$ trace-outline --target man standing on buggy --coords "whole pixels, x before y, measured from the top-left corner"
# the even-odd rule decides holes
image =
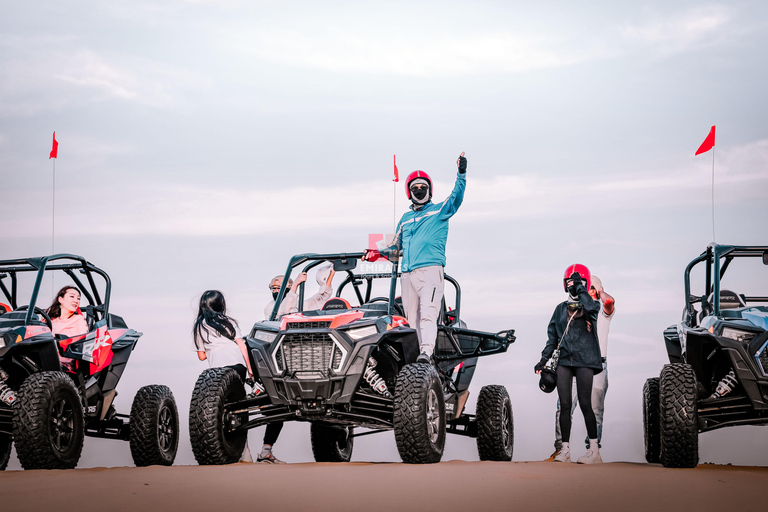
[[[439,203],[432,203],[433,189],[432,180],[426,172],[418,170],[410,173],[405,182],[407,196],[412,202],[410,210],[401,217],[392,245],[380,251],[367,249],[362,260],[375,261],[382,256],[393,262],[401,255],[400,268],[403,305],[409,324],[416,329],[420,346],[419,363],[431,363],[437,336],[437,321],[442,303],[444,284],[445,248],[448,232],[448,221],[456,212],[462,203],[465,189],[467,161],[462,152],[457,161],[458,171],[453,191],[448,198]]]

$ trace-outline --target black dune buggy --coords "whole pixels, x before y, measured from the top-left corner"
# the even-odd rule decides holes
[[[26,469],[73,469],[79,461],[85,435],[129,441],[132,457],[137,466],[173,464],[178,444],[178,414],[173,395],[168,387],[160,385],[143,386],[135,396],[130,415],[118,414],[112,404],[117,393],[115,389],[133,349],[142,333],[129,328],[122,318],[109,312],[111,281],[107,274],[79,256],[64,253],[51,256],[0,261],[0,367],[0,469],[6,469],[13,441],[21,464]],[[71,337],[52,334],[52,322],[43,309],[37,307],[44,276],[57,276],[57,284],[67,282],[79,290],[84,303],[89,303],[81,309],[88,324],[88,333]],[[19,297],[19,287],[31,289],[31,294]],[[73,360],[63,367],[59,357]]]
[[[454,308],[444,305],[439,321],[434,364],[415,364],[420,348],[415,330],[409,327],[396,293],[397,265],[382,273],[353,273],[364,253],[345,254],[305,254],[292,257],[270,321],[257,322],[246,339],[251,364],[266,391],[260,395],[247,395],[237,372],[227,368],[206,369],[196,382],[190,406],[190,438],[196,460],[201,464],[224,464],[238,461],[249,429],[273,422],[294,420],[311,422],[311,445],[316,462],[349,462],[355,437],[393,429],[401,460],[408,463],[435,463],[442,457],[447,432],[476,438],[481,460],[510,461],[513,454],[513,414],[509,395],[502,385],[483,386],[478,398],[476,415],[466,414],[464,408],[478,357],[502,353],[516,340],[512,329],[494,334],[467,329],[459,317],[461,293],[458,282],[446,274],[445,281],[453,287]],[[336,297],[327,301],[320,311],[302,311],[276,318],[278,306],[285,295],[288,278],[299,266],[304,273],[325,261],[332,261],[335,271],[346,276],[336,290]],[[388,296],[371,296],[376,281],[388,291]],[[304,283],[299,288],[299,308],[303,303]],[[368,431],[355,432],[360,426]]]
[[[670,364],[665,364],[659,377],[646,380],[643,391],[645,454],[647,462],[660,462],[666,467],[695,467],[698,463],[698,433],[735,425],[768,425],[768,307],[754,303],[768,303],[768,294],[747,296],[723,288],[721,282],[728,269],[747,268],[748,259],[762,258],[762,263],[768,266],[768,246],[731,246],[711,244],[704,253],[689,263],[684,273],[685,305],[681,322],[666,329],[664,336]],[[703,295],[693,295],[691,291],[691,271],[702,262],[703,266]],[[752,284],[757,276],[750,269],[744,283]]]

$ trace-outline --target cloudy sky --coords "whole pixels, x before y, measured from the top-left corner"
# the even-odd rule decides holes
[[[472,328],[493,331],[514,327],[519,337],[507,354],[482,360],[471,391],[475,398],[482,384],[506,384],[515,410],[515,460],[540,460],[551,454],[555,397],[538,391],[532,369],[545,342],[547,320],[562,297],[561,272],[574,261],[588,265],[618,302],[611,333],[603,460],[642,461],[641,388],[665,363],[662,329],[678,321],[683,307],[682,271],[712,240],[712,152],[693,157],[712,125],[718,125],[715,152],[715,239],[723,244],[766,244],[764,220],[768,211],[768,57],[768,5],[760,1],[530,2],[455,2],[141,1],[4,3],[0,26],[0,258],[50,254],[53,160],[47,160],[54,129],[60,144],[56,166],[55,251],[81,254],[110,273],[114,282],[113,311],[144,333],[118,389],[117,406],[127,413],[137,387],[150,383],[167,383],[175,393],[184,425],[193,384],[203,365],[190,350],[190,330],[200,292],[213,287],[225,292],[233,315],[246,326],[260,319],[269,297],[267,283],[295,253],[361,250],[371,233],[388,233],[407,205],[401,182],[392,190],[392,154],[403,174],[419,168],[432,174],[438,199],[451,192],[457,154],[465,150],[469,163],[465,202],[451,222],[446,271],[462,283],[464,318]],[[701,435],[701,461],[768,465],[764,428],[738,427]],[[81,467],[131,464],[127,443],[87,439]],[[277,443],[276,455],[291,462],[311,461],[307,424],[291,424]],[[398,460],[392,434],[359,438],[355,460]],[[766,268],[758,265],[730,284],[741,293],[766,294]],[[445,459],[477,459],[472,440],[449,436]],[[194,464],[185,426],[177,463]],[[577,412],[573,440],[584,435],[583,421]],[[250,435],[252,446],[259,446],[262,428]]]

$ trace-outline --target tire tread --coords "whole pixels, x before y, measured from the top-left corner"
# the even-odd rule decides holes
[[[179,437],[179,425],[178,412],[172,392],[166,385],[148,385],[139,389],[133,401],[130,416],[130,430],[129,441],[131,453],[134,463],[138,467],[153,465],[171,466],[174,461],[178,447]],[[174,414],[175,442],[173,448],[166,452],[160,446],[158,436],[158,426],[160,411],[164,405],[169,405],[172,409]]]
[[[666,364],[662,370],[659,382],[660,392],[660,461],[664,467],[683,468],[692,468],[698,465],[698,425],[697,402],[697,387],[696,378],[691,366],[683,363]]]
[[[434,367],[428,364],[407,364],[398,374],[396,384],[393,419],[396,443],[401,457],[404,462],[418,464],[439,462],[442,457],[445,439],[445,423],[444,398],[438,375]],[[430,442],[425,424],[426,408],[426,399],[429,389],[437,382],[438,400],[442,410],[441,432],[435,446]]]
[[[482,388],[479,395],[476,409],[477,441],[478,452],[481,461],[511,461],[514,443],[514,434],[512,410],[510,399],[506,388],[501,385],[489,385]],[[510,434],[511,440],[509,452],[504,444],[502,434],[502,409],[509,403],[510,424],[512,428]]]

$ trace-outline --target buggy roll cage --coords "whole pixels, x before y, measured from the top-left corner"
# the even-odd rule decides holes
[[[346,277],[338,287],[335,297],[339,297],[344,287],[351,283],[360,306],[371,300],[372,285],[373,279],[386,278],[391,279],[389,292],[387,314],[391,316],[394,312],[394,308],[397,279],[402,275],[398,271],[398,261],[392,262],[392,271],[388,273],[376,273],[356,274],[352,271],[357,267],[357,260],[363,259],[364,251],[354,253],[341,253],[319,254],[307,253],[293,256],[289,263],[277,298],[271,314],[268,320],[276,320],[276,314],[287,290],[287,284],[293,270],[307,262],[300,272],[306,272],[326,261],[332,261],[334,270],[338,272],[346,272]],[[443,277],[454,286],[456,291],[456,308],[451,313],[458,325],[461,296],[461,290],[457,281],[448,275]],[[298,288],[298,306],[299,312],[303,310],[305,283],[301,283]],[[359,289],[364,280],[366,284],[364,293]]]
[[[37,272],[34,287],[29,302],[25,320],[26,326],[31,323],[40,290],[45,272],[61,270],[69,276],[81,293],[86,299],[95,317],[98,310],[102,315],[102,319],[107,317],[111,293],[111,281],[106,272],[87,261],[84,257],[71,254],[61,253],[48,256],[5,260],[0,260],[0,289],[14,311],[18,308],[18,272]],[[103,302],[94,278],[94,273],[102,277],[105,283]],[[76,274],[77,270],[86,277],[87,287]],[[4,280],[10,278],[10,289]]]
[[[720,282],[733,259],[747,257],[761,257],[764,264],[768,265],[768,246],[740,246],[722,245],[711,243],[701,255],[689,263],[684,274],[684,281],[686,301],[686,315],[690,318],[695,318],[695,311],[693,305],[705,301],[708,296],[712,294],[713,302],[713,312],[716,316],[720,316]],[[706,271],[705,294],[702,298],[691,294],[690,276],[692,269],[702,262],[706,262]],[[768,296],[743,296],[744,302],[768,302]]]

